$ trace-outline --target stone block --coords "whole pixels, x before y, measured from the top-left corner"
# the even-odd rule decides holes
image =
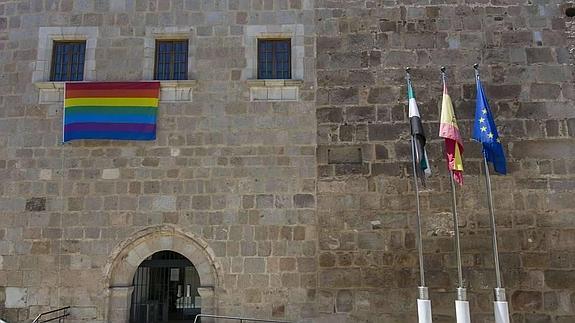
[[[345,116],[346,121],[351,122],[372,122],[376,121],[376,112],[375,107],[351,107],[346,109]]]
[[[527,61],[529,64],[546,63],[553,63],[554,61],[554,56],[552,53],[551,48],[526,48],[526,55]]]
[[[318,309],[320,312],[329,313],[333,313],[334,309],[334,297],[331,291],[325,290],[319,290],[317,298],[318,298],[317,303],[318,301]]]
[[[359,93],[357,88],[337,88],[330,91],[329,96],[329,100],[331,104],[338,105],[351,105],[359,103]]]
[[[337,164],[358,163],[363,163],[362,156],[362,151],[361,147],[353,146],[341,146],[339,147],[331,147],[327,149],[327,160],[328,164]]]
[[[27,200],[26,200],[22,198],[16,198],[13,197],[9,198],[0,198],[0,211],[8,211],[19,212],[25,209],[26,205],[28,204]],[[32,208],[32,203],[31,206]]]
[[[209,196],[193,196],[192,199],[192,208],[198,210],[206,210],[211,208],[211,197]]]
[[[546,99],[550,100],[557,99],[561,93],[561,89],[560,85],[556,84],[536,83],[532,83],[530,89],[529,95],[531,99]]]
[[[5,301],[4,303],[6,308],[25,308],[29,305],[27,303],[28,293],[28,288],[10,287],[5,287]]]
[[[332,269],[325,269],[320,271],[319,276],[319,287],[324,288],[340,288],[361,287],[361,273],[359,268],[334,268]]]
[[[39,175],[39,179],[44,180],[51,180],[52,178],[52,170],[50,169],[41,169]]]
[[[512,153],[514,158],[537,158],[541,159],[560,158],[568,158],[575,154],[575,145],[572,145],[569,140],[559,139],[554,140],[539,141],[527,140],[515,142],[513,146]]]
[[[336,51],[340,49],[341,47],[341,38],[339,37],[330,37],[325,36],[321,37],[317,37],[316,42],[316,44],[318,52],[325,52]]]
[[[398,138],[406,137],[409,133],[409,128],[402,124],[369,124],[368,127],[368,136],[370,140],[375,141],[381,141],[394,140]]]
[[[301,257],[297,258],[297,266],[298,272],[315,272],[317,267],[317,264],[316,266],[317,261],[315,257]]]
[[[336,306],[335,308],[337,313],[344,313],[351,312],[353,309],[354,299],[352,291],[348,290],[340,290],[337,292],[336,299]]]
[[[26,205],[25,207],[26,211],[34,212],[45,211],[46,209],[46,198],[44,197],[36,197],[26,200]]]
[[[317,115],[318,123],[339,123],[343,121],[343,109],[339,108],[321,108],[317,109]]]
[[[331,253],[321,253],[319,257],[319,266],[322,267],[333,267],[335,264],[335,255]]]
[[[315,205],[315,199],[313,195],[311,194],[295,194],[294,197],[294,206],[297,208],[313,208]]]
[[[371,88],[368,95],[367,100],[368,103],[377,104],[393,104],[398,102],[399,98],[399,87],[387,86],[385,87]]]
[[[274,196],[270,194],[261,194],[256,196],[256,207],[259,209],[273,208],[274,206]]]
[[[295,271],[294,270],[296,269],[296,259],[292,257],[283,257],[279,259],[279,270],[283,272]]]
[[[298,88],[296,87],[282,87],[281,90],[281,100],[284,101],[296,101],[298,98]]]
[[[543,305],[543,300],[542,293],[537,291],[528,291],[518,290],[512,293],[511,303],[514,310],[529,311],[538,311],[542,309]]]
[[[255,256],[257,253],[257,243],[253,241],[241,241],[240,245],[241,253],[242,256]]]
[[[544,273],[546,287],[554,289],[575,289],[575,270],[547,270]]]
[[[386,244],[386,240],[384,236],[379,232],[359,232],[358,235],[358,247],[361,249],[367,249],[376,250],[385,248]]]
[[[53,90],[47,89],[40,89],[39,98],[39,103],[42,104],[50,104],[59,103],[63,102],[63,91],[57,89]]]
[[[162,196],[157,196],[153,197],[151,206],[154,210],[171,211],[176,210],[176,197],[174,196],[169,196],[166,195]]]
[[[102,179],[118,179],[120,175],[120,170],[117,168],[113,168],[115,169],[103,169],[102,174]]]
[[[267,99],[271,101],[281,101],[282,99],[282,88],[280,87],[268,87],[267,90]]]
[[[405,44],[405,48],[411,49],[415,49],[434,48],[435,46],[435,37],[433,34],[423,33],[407,33],[403,35]]]
[[[497,85],[489,85],[485,86],[485,90],[486,94],[491,100],[506,99],[518,99],[521,94],[522,89],[521,85],[508,84],[501,84]],[[475,91],[475,89],[472,90]]]
[[[244,273],[262,273],[266,271],[265,264],[265,258],[257,257],[259,258],[253,258],[249,257],[244,259]]]
[[[281,282],[283,287],[290,288],[296,288],[300,286],[300,275],[295,273],[284,273],[282,274],[281,275]]]

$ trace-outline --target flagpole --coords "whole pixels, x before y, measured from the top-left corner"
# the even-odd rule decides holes
[[[508,305],[506,298],[505,290],[502,286],[497,240],[496,226],[493,202],[491,181],[487,158],[485,152],[483,148],[483,166],[484,167],[488,206],[490,214],[490,221],[492,236],[492,246],[494,258],[494,263],[496,278],[496,288],[494,288],[494,298],[495,296],[494,307],[495,323],[510,323]],[[476,79],[480,79],[479,70],[479,65],[474,63],[474,67]]]
[[[451,191],[452,213],[455,236],[455,247],[458,277],[457,298],[455,302],[456,314],[456,323],[470,323],[470,318],[469,303],[467,300],[467,292],[464,286],[462,271],[462,266],[460,242],[460,237],[458,216],[457,209],[456,188],[452,170],[451,170],[447,164],[448,175],[450,182]],[[442,82],[444,87],[446,86],[446,78],[445,67],[441,67]]]
[[[422,241],[420,201],[418,179],[416,159],[416,149],[415,136],[411,135],[411,143],[412,163],[414,183],[414,187],[416,199],[416,237],[419,261],[420,279],[420,285],[418,288],[418,297],[417,301],[418,311],[418,323],[432,323],[431,306],[431,302],[429,299],[428,287],[426,287],[425,280],[423,252]],[[408,87],[411,86],[410,71],[410,67],[406,67],[406,76]]]

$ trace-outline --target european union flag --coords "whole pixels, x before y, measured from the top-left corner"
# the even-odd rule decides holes
[[[493,117],[492,113],[480,81],[479,76],[476,76],[476,83],[477,92],[476,101],[476,108],[473,132],[473,139],[482,143],[484,156],[486,157],[487,161],[493,163],[495,171],[501,174],[506,174],[506,159]]]

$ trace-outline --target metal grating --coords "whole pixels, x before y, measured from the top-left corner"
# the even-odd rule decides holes
[[[130,323],[170,322],[191,321],[201,312],[201,303],[197,289],[200,285],[199,275],[191,262],[180,254],[169,251],[162,251],[154,254],[140,264],[135,274],[130,315]]]
[[[82,81],[84,72],[85,51],[86,41],[55,41],[53,47],[52,62],[50,78],[51,81]]]
[[[156,40],[155,70],[154,75],[156,80],[186,80],[188,76],[187,74],[188,60],[188,40]]]
[[[291,39],[285,39],[273,40],[265,39],[258,39],[258,79],[291,79]]]

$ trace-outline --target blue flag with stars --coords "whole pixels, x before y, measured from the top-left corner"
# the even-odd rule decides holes
[[[496,172],[502,174],[506,174],[506,159],[493,117],[492,113],[480,81],[479,76],[476,76],[476,86],[477,90],[475,118],[473,132],[473,139],[481,143],[483,147],[483,152],[488,162],[492,163]]]

